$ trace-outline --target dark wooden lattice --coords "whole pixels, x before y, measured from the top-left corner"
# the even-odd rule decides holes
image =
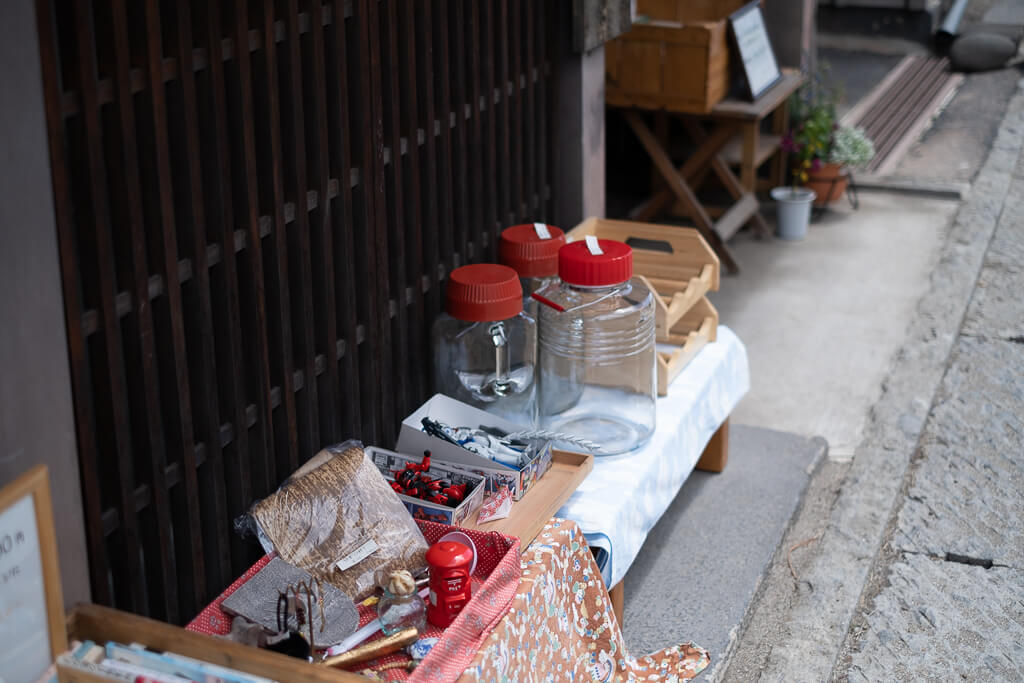
[[[273,2],[182,0],[38,0],[37,7],[93,595],[96,601],[175,622],[185,621],[251,563],[258,549],[234,533],[232,521],[323,445],[349,438],[390,445],[401,419],[430,393],[429,326],[440,307],[444,276],[461,263],[494,259],[497,232],[509,223],[549,219],[550,214],[553,4],[538,0],[280,0]]]

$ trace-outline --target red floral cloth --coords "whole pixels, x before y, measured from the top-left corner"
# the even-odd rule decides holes
[[[678,645],[647,656],[636,658],[629,655],[600,573],[582,533],[574,522],[555,518],[551,521],[522,555],[522,580],[510,610],[494,629],[460,679],[461,683],[519,681],[679,681],[692,679],[708,666],[710,659],[706,651],[692,644]]]
[[[498,534],[466,530],[476,544],[479,556],[474,585],[473,609],[465,611],[445,632],[429,625],[425,637],[442,637],[437,646],[411,675],[398,668],[384,672],[391,680],[480,682],[531,681],[682,681],[694,678],[709,665],[709,653],[691,643],[672,647],[647,656],[631,657],[628,652],[599,571],[583,535],[574,522],[553,518],[520,558],[518,540]],[[231,617],[220,609],[220,603],[268,562],[270,555],[257,562],[186,627],[190,630],[223,635],[230,631]],[[452,527],[429,522],[419,522],[425,537],[432,544]],[[409,659],[398,653],[359,666],[372,667]],[[373,608],[360,608],[361,626],[376,617]]]
[[[487,635],[506,613],[520,584],[519,539],[492,532],[460,529],[472,539],[477,551],[477,565],[473,577],[473,599],[448,628],[442,630],[429,624],[423,636],[441,638],[430,653],[411,674],[397,668],[385,672],[394,680],[425,681],[454,681],[470,663]],[[267,564],[274,555],[267,555],[258,561],[205,608],[185,627],[189,630],[214,635],[225,635],[231,631],[232,617],[221,609],[221,603]],[[417,521],[429,545],[433,543],[454,527],[427,521]],[[357,666],[363,668],[410,660],[405,654],[399,653]],[[361,627],[376,618],[375,607],[359,607]]]

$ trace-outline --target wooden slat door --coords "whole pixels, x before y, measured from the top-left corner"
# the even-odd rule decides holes
[[[385,446],[393,444],[400,421],[432,392],[429,328],[443,304],[444,279],[453,266],[494,259],[499,231],[512,223],[551,219],[551,204],[552,42],[570,33],[557,25],[555,2],[521,0],[36,0],[93,594],[95,601],[178,623],[186,621],[254,560],[260,548],[235,533],[231,522],[321,447],[350,437]]]

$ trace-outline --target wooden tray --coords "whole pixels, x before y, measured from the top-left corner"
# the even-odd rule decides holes
[[[696,229],[683,227],[593,218],[588,218],[570,231],[566,237],[569,242],[584,239],[586,235],[626,242],[633,248],[634,273],[644,277],[657,293],[655,320],[658,341],[670,342],[670,336],[678,321],[710,291],[717,291],[719,287],[720,267],[719,258]]]
[[[547,473],[531,487],[520,501],[514,503],[509,517],[484,523],[468,520],[460,526],[483,531],[495,531],[519,538],[524,552],[543,527],[568,499],[593,468],[593,455],[557,450],[553,450],[551,466]]]
[[[702,297],[674,326],[666,342],[680,347],[673,352],[657,352],[658,396],[667,396],[669,385],[705,345],[717,339],[718,312],[708,300]]]

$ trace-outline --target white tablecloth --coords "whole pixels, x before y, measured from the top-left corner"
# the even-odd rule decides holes
[[[693,469],[708,442],[749,388],[749,371],[746,349],[736,335],[725,326],[718,326],[717,342],[708,345],[689,363],[670,386],[668,395],[658,399],[655,434],[643,448],[622,455],[595,458],[594,469],[569,500],[558,512],[558,516],[576,521],[592,547],[599,548],[598,559],[607,586],[614,586],[622,579],[636,557],[648,533],[668,507]]]

